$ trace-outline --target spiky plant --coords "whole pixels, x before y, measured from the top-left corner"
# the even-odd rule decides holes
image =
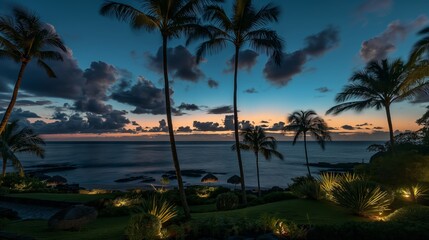
[[[153,195],[148,198],[144,200],[139,210],[154,216],[163,224],[175,217],[177,216],[177,210],[175,205],[164,198],[156,195]]]
[[[291,189],[292,193],[298,197],[303,198],[315,200],[320,200],[324,198],[325,194],[321,187],[321,186],[320,182],[314,180],[308,179],[297,185],[292,186]]]
[[[361,216],[366,216],[368,217],[375,216],[389,209],[389,207],[393,200],[393,195],[386,191],[382,190],[380,186],[372,182],[365,180],[345,181],[343,180],[332,191],[333,199],[337,204],[350,210],[355,214]]]
[[[425,196],[426,194],[429,190],[428,188],[418,183],[417,184],[402,188],[399,191],[402,196],[414,202],[418,201],[421,197]]]
[[[338,173],[330,172],[324,172],[320,174],[319,182],[320,182],[321,189],[325,192],[326,196],[329,200],[333,200],[332,193],[333,189],[338,185],[341,178],[341,177]]]

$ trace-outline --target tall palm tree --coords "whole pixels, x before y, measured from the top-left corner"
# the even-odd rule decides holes
[[[256,162],[257,177],[258,187],[258,196],[261,196],[260,184],[259,163],[259,152],[263,155],[266,160],[270,160],[273,155],[283,160],[283,155],[277,151],[277,146],[276,139],[270,136],[266,136],[265,131],[261,127],[258,126],[254,127],[250,127],[241,132],[243,139],[239,146],[241,150],[247,151],[251,151],[255,154]],[[235,150],[237,145],[235,143],[232,147],[233,150]]]
[[[291,131],[295,132],[293,143],[294,146],[299,138],[302,134],[304,142],[304,147],[306,160],[306,164],[308,172],[308,176],[311,177],[308,158],[307,147],[307,135],[309,134],[314,137],[323,150],[325,149],[325,141],[331,141],[331,137],[326,122],[322,118],[317,115],[315,111],[311,110],[304,111],[300,111],[296,111],[288,116],[288,120],[289,124],[283,128],[284,131]]]
[[[424,54],[426,54],[429,58],[429,26],[419,31],[419,33],[417,34],[424,36],[419,40],[417,41],[413,47],[412,52],[412,56],[418,57]]]
[[[210,21],[213,25],[206,26],[192,33],[188,39],[187,44],[200,39],[204,39],[197,49],[197,63],[208,53],[211,54],[219,52],[223,49],[230,43],[234,46],[234,88],[233,99],[235,144],[239,145],[239,128],[237,104],[237,90],[238,72],[239,54],[241,49],[247,45],[254,50],[272,55],[276,63],[280,64],[283,46],[283,41],[274,30],[269,29],[266,25],[272,22],[277,22],[280,12],[280,8],[271,4],[267,4],[256,10],[251,0],[235,0],[233,4],[232,15],[228,16],[223,7],[215,5],[207,6],[203,16],[205,20]],[[243,199],[243,204],[247,203],[245,188],[244,174],[241,157],[240,148],[236,148],[237,158],[239,166]]]
[[[171,39],[178,38],[182,35],[190,32],[198,26],[198,22],[197,13],[206,5],[215,2],[220,2],[220,0],[137,0],[138,8],[128,4],[110,1],[106,1],[100,8],[100,14],[104,16],[112,16],[121,21],[129,22],[133,29],[143,29],[149,32],[157,31],[161,34],[162,40],[163,62],[164,87],[167,121],[173,161],[176,173],[181,200],[185,213],[186,217],[190,217],[190,211],[186,199],[182,178],[179,161],[177,153],[173,125],[171,111],[171,104],[167,62],[168,62],[167,56],[168,42]]]
[[[350,79],[350,83],[343,88],[342,92],[338,93],[335,100],[339,104],[329,109],[326,113],[336,115],[347,110],[354,110],[358,112],[368,108],[374,108],[377,110],[385,109],[389,130],[390,140],[390,144],[393,149],[394,143],[394,132],[393,128],[390,108],[393,103],[413,98],[422,91],[427,91],[429,82],[423,75],[417,74],[412,74],[413,70],[417,68],[412,63],[406,64],[401,59],[396,59],[390,62],[386,59],[379,61],[372,61],[367,64],[364,70],[355,72]]]
[[[26,67],[33,59],[37,59],[37,64],[44,69],[49,77],[55,78],[56,76],[54,72],[44,60],[56,60],[62,61],[63,59],[60,53],[51,49],[59,49],[66,53],[67,50],[59,36],[53,29],[39,19],[39,17],[16,7],[13,11],[13,16],[0,17],[0,58],[3,57],[9,58],[21,64],[20,69],[13,91],[12,97],[0,124],[0,134],[3,132],[8,122],[17,98],[19,89],[21,84]]]
[[[24,175],[24,171],[21,163],[15,153],[30,153],[34,154],[39,157],[44,158],[45,151],[43,147],[45,144],[44,140],[37,135],[31,128],[26,127],[19,129],[18,121],[13,121],[7,125],[4,132],[0,136],[0,156],[2,157],[3,161],[2,176],[5,177],[6,171],[7,161],[11,160],[14,167],[18,170],[20,175],[22,176]]]

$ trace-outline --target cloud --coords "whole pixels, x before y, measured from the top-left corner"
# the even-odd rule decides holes
[[[148,130],[148,132],[168,132],[168,127],[166,123],[165,119],[163,119],[159,121],[159,125],[158,127],[154,127]]]
[[[180,126],[177,130],[177,132],[189,133],[193,131],[192,130],[189,126],[183,127],[185,126]]]
[[[283,130],[286,125],[286,123],[281,121],[277,123],[274,123],[271,127],[266,129],[266,130],[273,131],[279,131]]]
[[[328,26],[327,28],[316,34],[306,37],[304,41],[306,46],[302,49],[291,53],[283,53],[281,64],[277,65],[271,56],[265,65],[263,72],[265,77],[271,84],[279,86],[285,86],[296,75],[302,72],[306,63],[312,58],[319,57],[326,53],[328,51],[338,46],[339,42],[339,30],[332,26]]]
[[[377,36],[363,42],[359,53],[362,59],[366,61],[379,60],[387,58],[388,54],[396,50],[396,44],[406,38],[408,34],[417,29],[423,26],[428,22],[428,18],[425,16],[420,16],[414,20],[410,22],[404,23],[398,20],[391,22],[384,31]]]
[[[189,104],[185,103],[182,102],[180,106],[176,107],[180,110],[195,111],[200,110],[200,109],[197,105],[193,104]]]
[[[208,86],[211,88],[217,88],[219,85],[219,83],[211,78],[209,78],[208,82]]]
[[[254,51],[247,49],[249,50],[240,51],[239,54],[238,69],[243,69],[248,71],[249,73],[257,61],[257,57],[260,55]],[[227,69],[224,70],[224,73],[229,73],[234,71],[235,55],[235,53],[227,62]]]
[[[196,62],[196,58],[190,53],[186,47],[180,45],[174,48],[168,48],[167,51],[168,67],[170,72],[173,76],[186,81],[196,82],[203,78],[204,78],[204,74],[198,66]],[[150,69],[161,74],[163,73],[163,67],[162,48],[160,47],[155,55],[148,54],[147,57],[148,61],[148,65]]]
[[[341,126],[342,129],[347,130],[355,130],[355,128],[353,126],[349,125],[345,125]]]
[[[208,110],[208,114],[220,114],[233,113],[234,111],[232,106],[222,106],[218,107],[212,108]]]
[[[224,128],[220,127],[219,123],[213,122],[204,122],[194,121],[193,123],[193,127],[194,127],[196,131],[224,131]]]
[[[315,90],[321,93],[325,93],[331,91],[331,90],[326,87],[319,87],[321,88],[316,88]]]
[[[361,124],[356,124],[357,127],[370,126],[371,126],[373,125],[366,122]]]
[[[383,14],[391,9],[391,8],[393,4],[393,0],[366,0],[360,4],[355,10],[354,14],[358,19],[362,19],[368,14],[376,13],[379,14]]]
[[[52,116],[51,119],[55,120],[66,121],[68,117],[68,115],[66,113],[58,111],[55,111]]]
[[[21,109],[23,108],[17,108],[12,111],[10,119],[13,120],[17,120],[31,118],[41,118],[40,116],[33,112],[26,110]],[[4,113],[2,113],[1,118],[3,117]]]
[[[261,121],[260,122],[260,123],[264,123],[265,124],[269,123],[269,121],[263,120]]]
[[[247,88],[244,92],[244,93],[255,94],[253,93],[258,93],[258,91],[254,88],[250,88],[248,90]]]
[[[382,127],[375,127],[372,129],[378,130],[385,129]]]

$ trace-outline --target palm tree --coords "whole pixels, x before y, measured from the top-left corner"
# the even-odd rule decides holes
[[[0,17],[0,57],[7,57],[21,64],[20,70],[15,84],[12,97],[3,117],[0,127],[0,134],[3,132],[8,122],[17,98],[19,89],[21,84],[26,67],[30,63],[33,58],[37,59],[37,64],[44,69],[49,77],[55,78],[56,76],[54,72],[44,60],[56,60],[62,61],[62,57],[60,53],[51,49],[59,49],[65,52],[68,52],[62,41],[55,31],[46,24],[40,21],[39,17],[24,10],[16,8],[13,11],[13,16]]]
[[[7,125],[4,132],[0,136],[0,154],[3,160],[2,176],[4,177],[6,173],[6,169],[7,161],[11,160],[13,165],[19,172],[20,176],[24,176],[24,171],[16,153],[30,153],[34,154],[39,157],[44,158],[45,149],[42,147],[45,143],[31,128],[26,127],[19,129],[18,121],[16,120]]]
[[[266,136],[265,131],[261,127],[257,126],[253,128],[253,127],[248,128],[241,132],[243,139],[239,146],[241,150],[247,151],[251,151],[255,154],[256,162],[257,177],[258,187],[258,196],[261,196],[260,184],[259,165],[259,152],[263,155],[266,160],[270,160],[273,155],[283,160],[283,155],[277,151],[277,146],[276,139],[270,136]],[[235,150],[237,145],[235,143],[232,147],[233,150]]]
[[[416,74],[412,74],[415,69],[420,68],[412,63],[406,64],[401,60],[397,59],[390,62],[386,59],[379,61],[372,61],[368,63],[364,70],[355,72],[350,79],[350,83],[344,87],[342,92],[338,93],[335,100],[339,104],[329,109],[325,114],[332,114],[336,115],[347,110],[354,110],[358,112],[368,108],[374,108],[377,110],[385,109],[389,129],[390,139],[390,144],[393,150],[394,142],[394,135],[390,107],[393,103],[413,98],[420,93],[428,89],[428,80],[424,78],[424,75]]]
[[[312,110],[302,111],[296,111],[288,116],[288,120],[289,124],[283,128],[284,131],[291,131],[295,132],[293,143],[294,146],[301,135],[303,136],[306,161],[306,164],[308,172],[308,175],[311,179],[311,174],[309,166],[308,156],[307,149],[307,134],[312,135],[324,151],[326,141],[331,141],[331,137],[326,123],[321,117],[317,116],[316,112]]]
[[[279,7],[269,4],[264,5],[261,9],[255,9],[251,0],[235,0],[233,6],[232,16],[228,16],[224,9],[220,6],[214,5],[206,6],[203,18],[213,23],[213,25],[205,26],[191,33],[186,44],[188,44],[199,39],[204,39],[197,49],[197,63],[208,53],[211,54],[219,52],[227,46],[227,42],[233,44],[235,52],[234,59],[234,88],[233,99],[235,144],[239,145],[239,128],[237,104],[237,84],[239,56],[240,50],[247,45],[254,50],[272,55],[276,63],[280,64],[283,46],[283,42],[276,32],[266,26],[271,22],[277,22],[280,11]],[[237,158],[239,166],[243,199],[243,204],[247,203],[245,188],[244,174],[241,157],[240,148],[236,148]]]
[[[429,26],[419,31],[420,32],[417,34],[422,35],[424,36],[418,41],[417,41],[413,47],[411,56],[414,57],[412,56],[418,57],[426,53],[429,58]]]
[[[182,35],[190,32],[198,26],[198,21],[197,14],[205,5],[221,1],[219,0],[140,0],[138,1],[140,7],[138,8],[128,4],[110,1],[105,2],[100,9],[100,14],[104,16],[112,16],[121,21],[129,22],[133,29],[144,29],[150,32],[157,30],[161,34],[162,40],[163,62],[164,87],[167,121],[173,161],[176,173],[181,200],[185,213],[186,217],[190,218],[190,211],[186,200],[180,168],[179,160],[177,154],[171,111],[171,106],[170,91],[168,73],[167,58],[168,40],[178,38]]]

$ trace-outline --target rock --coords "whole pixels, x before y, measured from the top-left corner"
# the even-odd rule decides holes
[[[62,210],[58,212],[51,217],[48,222],[48,227],[59,230],[79,230],[85,225],[90,222],[96,220],[98,213],[95,208],[82,205],[75,205],[68,208]]]
[[[17,214],[19,213],[11,209],[7,208],[0,207],[0,219],[4,218],[12,220],[15,220],[20,219],[19,215]]]

